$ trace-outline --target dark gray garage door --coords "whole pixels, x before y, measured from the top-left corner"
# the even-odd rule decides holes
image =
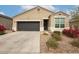
[[[17,22],[17,30],[20,31],[40,31],[40,22]]]

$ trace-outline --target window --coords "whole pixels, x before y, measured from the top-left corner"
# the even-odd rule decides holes
[[[55,18],[55,28],[64,28],[65,24],[64,23],[64,18]]]

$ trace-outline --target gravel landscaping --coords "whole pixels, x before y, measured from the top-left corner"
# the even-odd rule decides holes
[[[41,34],[41,45],[40,43],[41,50],[40,48],[41,53],[79,53],[79,48],[73,46],[69,43],[71,42],[75,39],[71,38],[70,38],[64,35],[61,35],[61,39],[63,40],[59,41],[56,41],[60,44],[58,44],[58,48],[54,49],[51,49],[51,47],[48,51],[46,44],[46,42],[50,37],[50,33],[47,35]]]

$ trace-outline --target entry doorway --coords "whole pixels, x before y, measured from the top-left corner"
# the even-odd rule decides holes
[[[47,32],[48,28],[48,19],[44,19],[44,30],[46,30]]]

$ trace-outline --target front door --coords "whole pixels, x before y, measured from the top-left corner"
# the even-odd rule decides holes
[[[44,30],[48,30],[48,19],[45,19],[44,22]]]

